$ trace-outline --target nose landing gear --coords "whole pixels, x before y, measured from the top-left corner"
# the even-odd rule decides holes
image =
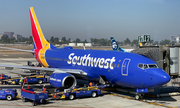
[[[144,93],[136,93],[135,98],[137,100],[143,99],[144,95]]]
[[[144,93],[148,93],[148,89],[147,88],[143,88],[141,89],[136,89],[136,92],[135,99],[138,100],[142,99],[144,97]]]

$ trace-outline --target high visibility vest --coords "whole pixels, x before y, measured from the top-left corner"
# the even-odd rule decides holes
[[[43,86],[42,91],[45,92],[46,90],[45,86],[44,88]]]
[[[21,76],[20,82],[23,82],[23,78]]]
[[[2,73],[0,79],[3,79],[3,75]]]
[[[90,81],[89,86],[92,86],[94,84],[91,82]]]

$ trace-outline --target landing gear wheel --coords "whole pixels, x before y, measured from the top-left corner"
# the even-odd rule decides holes
[[[35,106],[37,105],[36,102],[32,102],[32,105]]]
[[[24,98],[22,98],[22,102],[26,102],[26,99]]]
[[[139,100],[143,98],[144,94],[136,94],[135,97],[136,100]]]
[[[72,100],[76,97],[72,94],[70,94],[69,97],[70,100]]]
[[[41,84],[43,83],[43,80],[38,80],[38,83]]]
[[[12,96],[11,95],[7,95],[6,98],[8,101],[12,100]]]
[[[46,105],[48,102],[48,100],[45,100]]]
[[[92,92],[91,96],[94,98],[98,95],[97,94],[96,92]]]
[[[138,94],[136,94],[135,97],[136,100],[139,100],[140,99],[140,95]]]

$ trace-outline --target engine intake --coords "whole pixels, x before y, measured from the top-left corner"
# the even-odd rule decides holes
[[[62,87],[67,88],[65,89],[71,88],[75,86],[76,86],[77,82],[75,77],[72,75],[68,73],[53,73],[49,78],[49,82],[53,87],[58,88]]]

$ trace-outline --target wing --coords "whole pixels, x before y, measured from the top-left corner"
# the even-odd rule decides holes
[[[12,65],[10,65],[0,64],[0,67],[4,67],[8,69],[8,68],[11,69],[15,68],[22,69],[35,70],[39,71],[43,71],[53,73],[65,73],[76,74],[84,76],[87,76],[87,73],[82,70],[76,69],[67,69],[53,68],[39,67],[24,66]]]
[[[0,47],[2,49],[7,49],[11,50],[20,51],[33,53],[35,52],[32,50],[26,50],[13,48],[4,47]]]

